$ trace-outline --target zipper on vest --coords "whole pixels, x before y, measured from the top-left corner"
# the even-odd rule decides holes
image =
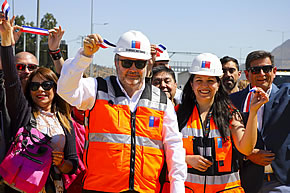
[[[203,158],[204,156],[207,160],[206,147],[207,149],[207,140],[209,135],[210,129],[210,121],[212,114],[212,105],[206,117],[206,128],[204,125],[200,115],[201,115],[199,108],[198,103],[196,103],[197,111],[198,109],[199,119],[202,127],[203,133],[203,140],[202,138],[203,144]],[[204,178],[205,176],[204,183],[204,193],[206,192],[206,186],[207,176],[205,173]]]
[[[131,121],[130,119],[131,125],[131,149],[130,166],[129,184],[129,189],[132,190],[134,190],[134,182],[135,166],[136,148],[136,128],[135,124],[136,120],[136,110],[133,114],[131,111]]]
[[[203,145],[204,149],[203,147],[204,155],[206,155],[206,145],[207,137],[204,136],[203,141]],[[206,187],[207,175],[203,176],[205,177],[204,181],[205,179],[204,184],[204,193],[206,193]],[[203,123],[202,126],[203,128]]]

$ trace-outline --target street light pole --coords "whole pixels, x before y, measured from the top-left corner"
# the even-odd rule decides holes
[[[26,33],[24,31],[23,36],[23,52],[26,52]]]
[[[242,47],[238,47],[230,46],[230,48],[239,48],[239,53],[240,51],[239,56],[240,54],[239,59],[240,66],[242,63],[242,50],[246,48],[252,48],[252,46]]]
[[[93,34],[93,0],[91,0],[91,34]],[[90,77],[93,77],[93,59],[92,59],[92,63],[90,65]],[[92,58],[95,56],[93,54]]]
[[[36,59],[37,57],[38,61],[40,60],[39,53],[40,47],[39,49],[40,45],[40,39],[39,35],[36,35],[36,51],[35,55],[36,53]],[[40,2],[41,1],[37,0],[37,28],[40,28],[40,18],[39,20],[40,15],[39,6]]]
[[[91,0],[91,34],[95,33],[94,32],[94,25],[107,25],[110,23],[105,22],[107,23],[94,23],[93,20],[93,0]],[[94,60],[92,59],[92,63],[90,65],[90,71],[89,69],[90,73],[90,77],[93,77],[93,62]],[[94,55],[92,55],[92,57],[93,59]]]
[[[281,64],[283,67],[283,50],[284,36],[284,31],[280,32],[282,33],[282,38],[281,51]]]

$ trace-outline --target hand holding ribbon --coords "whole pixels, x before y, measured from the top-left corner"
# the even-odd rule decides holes
[[[250,111],[254,111],[257,112],[261,106],[269,101],[269,96],[262,88],[256,87],[255,91],[251,91],[254,93],[253,96],[253,97],[250,103]]]

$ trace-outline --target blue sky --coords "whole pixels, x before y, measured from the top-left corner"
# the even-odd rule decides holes
[[[122,33],[132,29],[142,31],[149,39],[151,43],[157,44],[161,43],[166,46],[168,51],[201,52],[210,52],[215,54],[219,57],[230,55],[238,59],[242,58],[242,63],[248,53],[253,50],[261,49],[271,51],[276,47],[280,45],[282,40],[282,32],[284,32],[284,40],[290,39],[290,0],[219,0],[206,0],[200,1],[190,0],[168,1],[162,0],[157,1],[149,0],[142,1],[136,0],[94,0],[93,22],[95,23],[93,31],[100,34],[106,39],[112,42],[116,42]],[[52,13],[59,23],[66,31],[63,39],[69,44],[69,57],[73,57],[80,46],[80,36],[90,34],[91,30],[91,0],[42,0],[40,3],[40,18],[46,13]],[[36,4],[37,0],[14,0],[15,7],[14,9],[15,15],[24,15],[27,21],[34,21],[36,24]],[[94,62],[100,65],[113,66],[113,49],[100,50],[95,56]],[[174,55],[171,60],[188,61],[192,61],[193,56],[185,55]],[[8,1],[12,8],[12,0],[8,0]],[[110,23],[107,25],[99,25],[106,22]],[[269,29],[273,30],[273,32],[266,31]]]

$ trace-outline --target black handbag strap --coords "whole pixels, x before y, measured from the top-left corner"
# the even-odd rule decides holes
[[[35,144],[41,145],[42,144],[47,144],[49,145],[48,141],[49,143],[51,139],[52,138],[47,135],[48,134],[41,133],[46,137],[43,139],[41,139],[35,135],[32,134],[31,131],[32,128],[37,128],[37,123],[35,118],[33,114],[32,112],[30,120],[28,125],[24,126],[25,129],[28,133],[29,137],[30,137],[32,142]],[[39,141],[40,142],[35,141],[35,139]]]
[[[31,131],[33,127],[30,125],[28,125],[24,127],[26,131],[27,131],[30,138],[33,143],[36,144],[40,145],[43,144],[48,144],[48,141],[49,143],[51,139],[52,138],[47,135],[43,133],[41,133],[45,136],[43,137],[45,138],[41,139],[37,136],[31,133]],[[36,141],[37,140],[39,141]]]

